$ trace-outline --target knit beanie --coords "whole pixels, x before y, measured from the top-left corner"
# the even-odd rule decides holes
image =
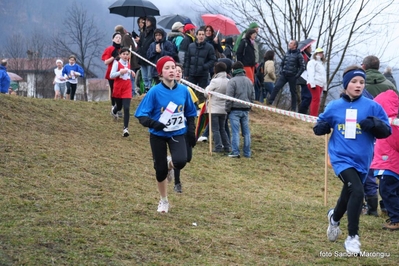
[[[175,61],[172,57],[168,56],[164,56],[162,57],[157,61],[156,66],[157,71],[159,75],[161,75],[163,67],[166,62],[171,61],[175,63]]]

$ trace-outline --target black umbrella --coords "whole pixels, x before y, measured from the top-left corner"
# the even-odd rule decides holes
[[[176,22],[180,22],[183,24],[186,19],[188,19],[188,17],[182,15],[174,14],[172,15],[167,15],[159,17],[159,19],[157,19],[157,24],[165,28],[166,29],[171,29],[172,25]]]
[[[307,39],[302,41],[301,40],[298,44],[298,47],[297,47],[301,52],[305,50],[308,47],[313,44],[316,40],[311,39]]]
[[[159,10],[152,2],[145,0],[118,0],[110,6],[109,7],[110,13],[115,14],[117,14],[126,17],[139,17],[154,16],[158,16],[160,15]]]

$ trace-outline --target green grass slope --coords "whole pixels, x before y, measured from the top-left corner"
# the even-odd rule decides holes
[[[314,136],[309,123],[258,109],[251,111],[252,159],[233,159],[216,154],[210,155],[208,143],[200,143],[194,148],[192,161],[182,171],[183,194],[173,193],[173,183],[169,184],[170,213],[163,215],[156,213],[158,196],[147,131],[132,115],[129,128],[131,137],[122,138],[122,121],[114,122],[109,114],[109,103],[58,101],[46,99],[33,99],[0,95],[0,265],[308,265],[313,264],[336,265],[396,265],[399,259],[399,234],[380,229],[385,218],[362,216],[360,224],[362,250],[369,252],[368,257],[354,258],[343,257],[347,220],[343,217],[342,224],[343,234],[336,243],[330,243],[326,237],[326,212],[336,202],[341,186],[330,168],[328,174],[328,206],[324,207],[324,138]],[[140,101],[135,98],[132,102],[132,114]]]

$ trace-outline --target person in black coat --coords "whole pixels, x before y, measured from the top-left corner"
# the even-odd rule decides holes
[[[269,99],[268,104],[272,105],[278,93],[288,81],[291,94],[291,111],[296,111],[297,105],[297,101],[296,82],[305,69],[305,65],[303,56],[298,48],[298,42],[295,40],[291,40],[288,45],[289,50],[285,55],[281,63],[280,70],[280,76],[275,85],[275,87]]]
[[[255,29],[248,29],[245,35],[245,38],[241,40],[241,42],[237,50],[237,61],[241,61],[244,66],[245,74],[251,81],[253,85],[255,81],[255,68],[256,64],[255,45],[254,45],[257,34]]]
[[[154,40],[154,31],[156,28],[156,21],[155,17],[151,16],[147,16],[149,17],[146,17],[146,25],[145,30],[141,33],[140,34],[140,39],[138,45],[139,48],[138,53],[141,56],[147,59],[147,52],[149,48],[149,47]],[[141,74],[144,82],[145,88],[147,92],[151,86],[152,80],[152,66],[144,60],[140,58],[138,62],[140,64],[141,68]]]
[[[196,34],[196,42],[190,44],[184,58],[184,75],[186,79],[190,82],[195,84],[203,88],[207,86],[209,82],[209,68],[213,66],[217,60],[215,54],[214,47],[205,41],[205,32],[203,28],[200,28]],[[200,103],[204,102],[205,100],[204,94],[196,90],[195,92],[198,98]]]

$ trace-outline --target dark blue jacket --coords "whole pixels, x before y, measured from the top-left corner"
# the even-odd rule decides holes
[[[146,54],[147,59],[155,64],[157,63],[158,59],[164,56],[169,56],[173,57],[176,56],[176,51],[173,43],[167,40],[166,39],[166,33],[161,28],[162,34],[162,38],[159,42],[161,46],[161,52],[159,53],[156,52],[156,44],[159,44],[155,40],[155,33],[154,36],[154,40],[150,45],[147,51],[147,56]],[[152,70],[152,77],[156,77],[159,75],[158,74],[155,67],[153,67]]]
[[[288,77],[292,77],[299,78],[302,73],[303,73],[305,69],[305,65],[303,57],[299,49],[295,49],[297,50],[289,50],[285,55],[281,63],[280,74],[285,76]]]
[[[204,41],[200,43],[196,42],[190,44],[184,58],[184,77],[197,76],[209,76],[209,68],[213,67],[215,62],[217,61],[214,49],[212,45]]]

